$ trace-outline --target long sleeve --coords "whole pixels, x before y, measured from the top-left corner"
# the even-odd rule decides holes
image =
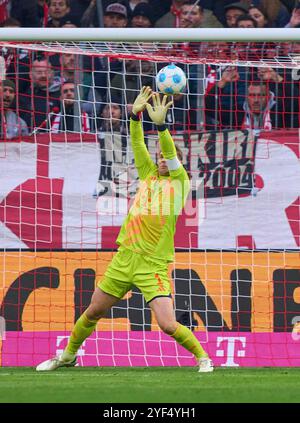
[[[165,159],[173,159],[178,156],[177,155],[177,154],[174,142],[172,137],[168,129],[167,128],[166,130],[164,126],[160,128],[159,129],[159,140],[162,154]]]
[[[90,4],[84,13],[80,21],[80,23],[81,27],[85,28],[86,27],[91,27],[94,22],[95,18],[95,15],[97,11],[97,7],[96,4],[94,4],[90,3]]]
[[[159,140],[161,151],[163,155],[163,156],[167,161],[170,160],[177,158],[177,153],[173,139],[168,129],[164,129],[164,127],[160,127],[158,132],[159,134]],[[169,167],[169,172],[172,179],[179,179],[183,182],[184,180],[188,180],[188,176],[182,164],[178,167],[178,168],[174,170],[170,170],[170,168]]]
[[[169,173],[172,181],[172,187],[174,190],[174,212],[177,216],[185,203],[190,190],[190,183],[188,175],[185,169],[181,163],[179,167],[174,170],[169,169]],[[161,150],[163,156],[167,161],[172,160],[177,157],[177,153],[173,139],[168,129],[163,129],[163,126],[159,132],[159,139]]]
[[[134,156],[135,163],[138,173],[140,179],[143,180],[151,173],[156,170],[156,166],[152,160],[145,144],[144,139],[144,135],[143,131],[142,124],[139,120],[133,120],[131,117],[130,122],[130,131],[132,148]]]

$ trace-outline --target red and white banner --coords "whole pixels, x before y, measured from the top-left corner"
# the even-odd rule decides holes
[[[45,134],[16,141],[1,141],[0,149],[0,248],[46,249],[61,248],[91,249],[112,248],[121,224],[127,213],[129,202],[124,192],[129,192],[133,195],[136,189],[134,168],[127,144],[127,139],[120,136],[112,141],[108,133],[103,144],[93,134],[82,136],[49,135]],[[190,171],[195,194],[199,180],[204,186],[204,198],[191,197],[177,225],[176,246],[185,248],[216,249],[248,248],[267,249],[298,249],[300,245],[300,147],[298,130],[265,132],[254,138],[245,131],[202,134],[193,134],[189,143],[182,135],[175,136],[177,143],[184,149],[184,162]],[[152,138],[148,140],[149,151],[154,152],[156,143]],[[117,194],[111,190],[112,182],[117,189]]]
[[[206,199],[204,218],[199,220],[198,235],[198,247],[222,249],[239,247],[263,249],[295,249],[300,247],[300,165],[299,160],[300,145],[298,131],[274,131],[262,133],[256,141],[256,146],[253,178],[255,182],[252,190],[246,195],[224,196],[217,199]]]

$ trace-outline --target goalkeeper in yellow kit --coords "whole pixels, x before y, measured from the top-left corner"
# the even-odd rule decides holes
[[[117,239],[119,247],[102,280],[98,283],[89,306],[77,321],[71,334],[67,347],[61,355],[41,363],[37,367],[37,371],[50,371],[62,367],[70,367],[76,365],[76,353],[86,338],[92,334],[99,319],[105,316],[108,310],[124,296],[134,285],[140,289],[155,316],[160,328],[193,354],[198,362],[200,372],[211,372],[213,368],[212,362],[192,332],[186,327],[176,321],[172,302],[170,281],[168,277],[168,263],[174,260],[174,237],[177,217],[184,206],[190,188],[188,176],[182,164],[171,135],[165,125],[165,116],[173,101],[167,103],[167,95],[161,100],[160,95],[152,92],[151,87],[143,87],[133,105],[130,121],[130,132],[135,163],[140,181],[140,186],[128,215],[123,224]],[[144,143],[144,136],[141,122],[139,117],[146,107],[153,122],[157,125],[161,153],[158,165],[153,162]],[[152,98],[153,108],[148,102]]]

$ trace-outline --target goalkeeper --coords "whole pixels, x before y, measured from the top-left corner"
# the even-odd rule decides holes
[[[99,282],[92,297],[90,305],[77,321],[75,325],[66,348],[61,355],[46,361],[37,366],[37,371],[47,371],[54,370],[60,367],[70,367],[76,365],[76,354],[82,343],[95,330],[98,320],[106,315],[107,311],[119,301],[134,285],[140,289],[155,316],[159,326],[162,330],[194,355],[199,365],[199,372],[211,372],[213,368],[212,362],[192,332],[186,327],[176,321],[172,302],[170,281],[168,275],[168,263],[174,260],[174,237],[177,217],[184,206],[190,188],[188,176],[179,158],[172,138],[165,124],[165,118],[172,101],[167,102],[167,95],[161,100],[160,95],[152,92],[151,87],[143,87],[133,105],[130,123],[130,131],[135,163],[140,180],[140,186],[128,215],[123,224],[117,239],[119,247],[104,276],[103,280]],[[157,166],[152,160],[145,145],[142,125],[139,117],[146,107],[151,120],[157,125],[161,153]],[[152,98],[153,108],[148,102]]]

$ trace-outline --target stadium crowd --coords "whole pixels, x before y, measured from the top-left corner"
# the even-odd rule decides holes
[[[0,25],[5,26],[40,27],[62,27],[66,26],[89,27],[166,27],[237,27],[237,19],[242,15],[248,15],[248,21],[258,27],[296,27],[300,22],[300,16],[298,8],[298,0],[244,0],[240,2],[234,2],[230,0],[206,0],[192,1],[195,6],[192,14],[188,15],[185,7],[182,11],[184,0],[120,0],[116,1],[110,0],[0,0]]]
[[[71,53],[57,54],[2,48],[1,64],[5,69],[0,87],[1,113],[1,138],[12,138],[29,134],[40,129],[48,129],[55,133],[62,131],[80,132],[124,131],[123,123],[131,111],[133,100],[142,85],[149,85],[155,90],[155,75],[158,69],[154,62],[134,60],[120,60],[112,58],[79,56]],[[256,0],[236,2],[225,0],[164,0],[0,0],[0,26],[5,27],[38,27],[57,28],[61,27],[150,28],[225,28],[300,27],[300,2],[296,0]],[[211,65],[203,64],[182,65],[189,79],[187,93],[174,96],[174,108],[166,118],[172,130],[195,129],[215,130],[232,128],[245,129],[299,128],[299,81],[294,81],[291,68],[277,66],[256,67]],[[181,46],[183,55],[224,60],[235,58],[245,62],[250,59],[287,58],[300,52],[300,43],[218,43],[186,43]],[[152,124],[145,117],[145,130],[152,130]]]

